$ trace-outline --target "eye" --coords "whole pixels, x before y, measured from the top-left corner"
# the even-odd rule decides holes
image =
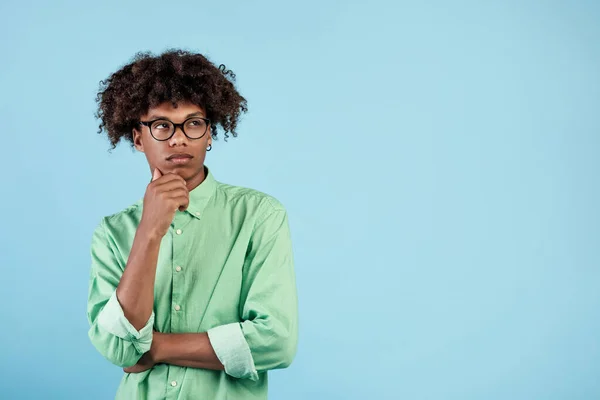
[[[193,119],[191,119],[187,121],[186,125],[188,128],[195,129],[204,129],[206,125],[206,123],[203,119],[197,118]]]
[[[166,130],[171,129],[171,125],[168,121],[160,120],[162,121],[157,121],[152,124],[152,129],[155,130]]]

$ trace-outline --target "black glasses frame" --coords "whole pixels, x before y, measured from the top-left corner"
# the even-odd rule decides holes
[[[176,131],[178,127],[179,127],[186,137],[191,140],[195,140],[200,139],[204,137],[208,131],[211,124],[210,120],[208,118],[198,117],[190,117],[185,120],[179,124],[173,122],[168,119],[163,118],[159,118],[154,120],[148,121],[139,121],[139,124],[143,125],[148,127],[151,135],[155,140],[160,141],[166,141],[172,138]],[[205,132],[199,137],[190,137],[185,131],[184,126],[188,121],[193,119],[200,119],[205,121],[207,125]],[[166,121],[172,124],[174,128],[170,136],[164,139],[158,139],[153,135],[151,125],[157,121]]]

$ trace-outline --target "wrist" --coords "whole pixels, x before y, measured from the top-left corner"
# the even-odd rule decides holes
[[[139,236],[143,240],[148,242],[151,244],[159,243],[162,239],[162,235],[155,229],[145,224],[143,218],[140,223],[136,232],[136,236]]]

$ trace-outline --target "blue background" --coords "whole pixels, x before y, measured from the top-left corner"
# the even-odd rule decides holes
[[[143,49],[158,52],[174,46],[199,51],[232,69],[251,109],[239,126],[239,138],[215,142],[206,162],[220,181],[259,189],[280,199],[288,207],[294,242],[301,315],[300,346],[293,367],[270,374],[270,399],[600,399],[600,193],[598,177],[600,170],[600,1],[463,1],[231,2],[67,1],[3,1],[0,5],[0,105],[2,148],[0,331],[0,399],[112,399],[122,372],[97,354],[87,338],[86,306],[91,233],[101,217],[118,211],[142,197],[150,175],[144,157],[124,143],[110,154],[107,138],[96,134],[95,97],[99,82]]]

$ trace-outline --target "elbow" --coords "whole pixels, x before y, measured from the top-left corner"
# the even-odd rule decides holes
[[[110,352],[101,354],[109,361],[113,364],[117,366],[122,368],[126,368],[131,367],[137,364],[137,363],[141,357],[136,354],[125,354],[122,352]]]
[[[295,358],[297,351],[297,333],[294,329],[283,334],[278,335],[277,339],[277,343],[274,347],[274,357],[275,364],[274,369],[282,369],[290,367],[292,363]]]
[[[89,337],[92,344],[103,357],[113,364],[122,368],[130,367],[136,364],[143,354],[138,352],[135,347],[119,338],[108,335],[103,335],[92,327],[89,332]]]
[[[275,369],[282,369],[287,368],[291,365],[295,358],[297,350],[298,335],[297,324],[292,321],[284,321],[285,323],[272,319],[263,319],[259,321],[246,321],[246,339],[249,345],[254,363],[257,371],[262,372]]]
[[[295,357],[296,352],[295,349],[284,349],[280,352],[279,359],[279,363],[277,367],[276,368],[280,369],[284,369],[290,367]]]

